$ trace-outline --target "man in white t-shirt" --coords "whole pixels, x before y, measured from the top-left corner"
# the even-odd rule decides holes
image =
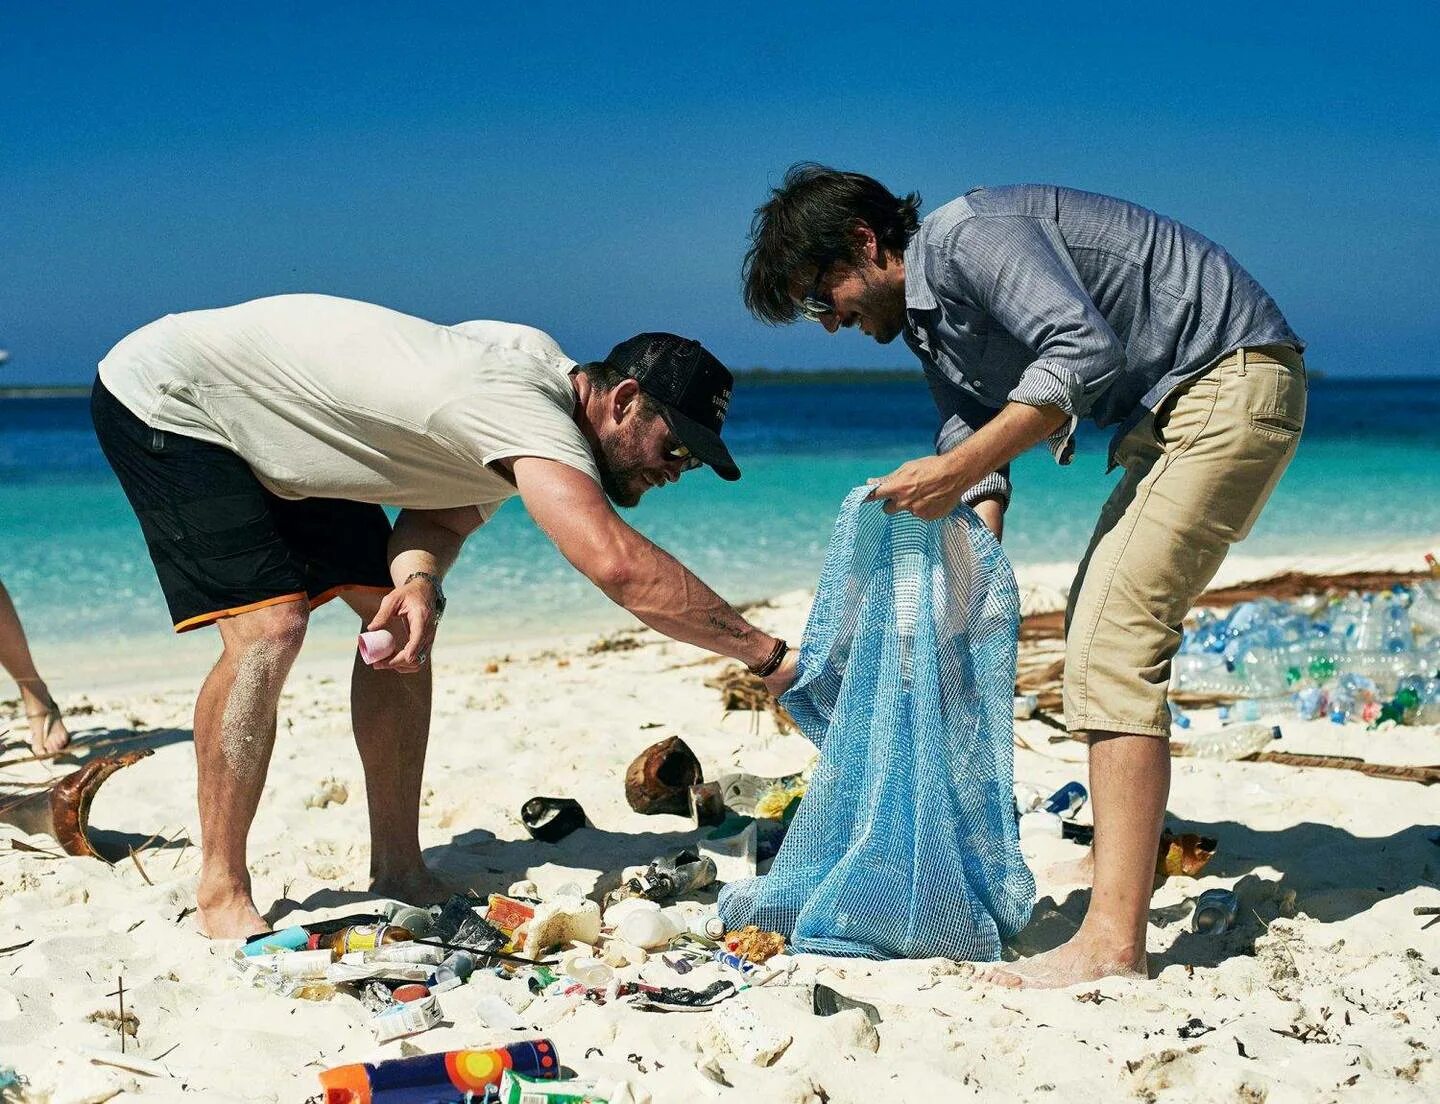
[[[166,316],[126,337],[102,361],[91,401],[97,436],[140,521],[177,632],[215,623],[224,651],[200,691],[194,716],[203,858],[197,900],[201,929],[214,938],[244,937],[267,929],[252,897],[245,847],[273,745],[280,689],[302,643],[310,610],[338,594],[370,629],[389,628],[401,643],[394,655],[369,667],[356,658],[352,686],[353,723],[370,799],[371,881],[375,892],[421,904],[445,893],[421,861],[418,807],[431,704],[430,651],[445,602],[441,581],[467,536],[514,494],[569,561],[614,600],[657,631],[745,662],[779,693],[793,681],[796,661],[784,643],[750,624],[672,557],[624,523],[614,510],[706,463],[728,481],[740,474],[719,435],[734,382],[728,370],[697,343],[668,334],[642,334],[616,347],[604,361],[576,365],[540,330],[495,321],[443,326],[369,304],[319,295],[283,295],[226,308]],[[381,504],[402,508],[393,529]]]

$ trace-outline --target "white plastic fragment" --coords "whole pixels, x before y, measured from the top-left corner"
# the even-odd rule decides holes
[[[763,1022],[752,1008],[735,1000],[722,1003],[715,1008],[713,1016],[721,1037],[732,1054],[744,1061],[757,1066],[769,1066],[790,1046],[792,1035]]]
[[[576,941],[594,946],[599,941],[601,917],[599,906],[594,902],[583,897],[567,895],[536,905],[534,917],[527,923],[523,949],[524,956],[533,960],[540,958],[548,948],[561,944]]]

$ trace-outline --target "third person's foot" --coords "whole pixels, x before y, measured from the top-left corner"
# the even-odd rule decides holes
[[[1112,951],[1077,937],[1062,945],[1039,955],[1009,963],[974,963],[974,978],[988,983],[1009,988],[1060,988],[1097,981],[1112,977],[1143,979],[1148,978],[1147,961],[1143,953],[1138,957]]]

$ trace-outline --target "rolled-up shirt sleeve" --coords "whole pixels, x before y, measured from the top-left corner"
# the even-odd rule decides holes
[[[1049,441],[1058,461],[1067,462],[1073,450],[1073,430],[1124,368],[1124,347],[1081,283],[1063,243],[1057,240],[1049,223],[1027,216],[981,216],[960,221],[949,236],[944,249],[946,277],[1017,340],[1036,352],[1007,399],[1033,406],[1055,406],[1069,415],[1069,426]]]
[[[939,384],[927,374],[933,397],[943,421],[935,436],[936,454],[949,452],[971,436],[997,413],[995,409],[986,407],[964,392],[952,386]],[[967,490],[962,497],[962,503],[971,506],[983,499],[995,497],[1000,500],[1003,508],[1008,508],[1012,493],[1008,463],[996,471],[987,475]]]

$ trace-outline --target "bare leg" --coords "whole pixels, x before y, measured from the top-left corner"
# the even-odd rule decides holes
[[[1170,783],[1170,758],[1167,740],[1155,737],[1112,733],[1091,733],[1090,738],[1090,779],[1095,822],[1094,855],[1094,888],[1089,908],[1078,932],[1064,945],[1020,963],[982,969],[980,976],[998,984],[1032,987],[1061,987],[1111,976],[1147,976],[1145,941],[1157,850]]]
[[[197,895],[200,930],[213,938],[240,938],[269,929],[254,904],[246,858],[247,839],[263,787],[274,742],[278,702],[283,684],[303,641],[309,613],[304,603],[294,600],[218,621],[225,650],[203,685],[196,704],[194,731],[198,770],[198,797],[202,843],[202,866]]]
[[[0,665],[17,683],[30,729],[30,745],[36,755],[59,751],[68,745],[70,737],[46,684],[36,670],[20,620],[7,590],[0,583]]]
[[[370,874],[373,891],[411,904],[426,904],[447,898],[451,890],[426,869],[421,854],[418,835],[419,803],[431,715],[432,681],[430,667],[408,674],[372,670],[356,655],[354,663],[351,694],[352,724],[365,776],[370,824],[371,848]],[[344,597],[367,624],[378,608],[381,595],[350,591]]]

